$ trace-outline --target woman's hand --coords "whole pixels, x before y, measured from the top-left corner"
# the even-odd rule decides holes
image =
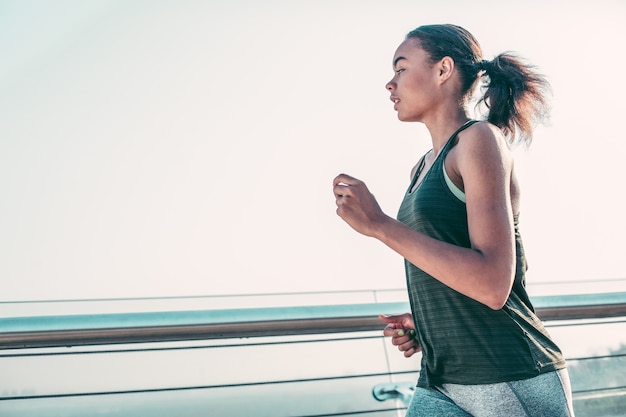
[[[401,315],[393,315],[389,316],[383,315],[378,316],[380,320],[387,324],[383,332],[384,336],[391,337],[391,343],[398,348],[399,351],[403,352],[405,357],[410,357],[414,354],[421,351],[421,347],[415,338],[415,326],[411,313],[406,313]]]
[[[337,214],[353,228],[358,232],[368,236],[374,237],[378,229],[389,217],[384,214],[373,195],[362,181],[345,174],[340,174],[333,180],[333,190],[336,200],[337,210]]]

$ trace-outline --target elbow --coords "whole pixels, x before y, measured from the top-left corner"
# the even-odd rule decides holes
[[[472,264],[471,273],[466,276],[466,281],[468,290],[467,294],[476,301],[495,311],[501,310],[506,304],[509,298],[513,285],[516,273],[516,264],[515,247],[511,245],[510,249],[505,248],[502,244],[498,248],[489,250],[473,249],[478,256],[478,262]]]
[[[493,310],[501,310],[505,305],[509,298],[512,288],[515,275],[515,271],[508,272],[499,276],[501,277],[493,282],[495,283],[491,286],[491,290],[488,293],[487,297],[485,297],[484,304]],[[502,276],[509,277],[506,279],[501,279]]]
[[[489,296],[485,298],[483,302],[485,305],[493,310],[501,310],[506,303],[509,297],[510,293],[510,289],[506,291],[500,290],[495,290],[490,292]]]
[[[485,303],[488,307],[495,311],[501,310],[504,306],[505,305],[507,300],[508,300],[508,295],[505,297],[493,297],[493,299],[488,301],[489,302]]]

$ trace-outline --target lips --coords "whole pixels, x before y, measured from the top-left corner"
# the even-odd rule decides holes
[[[390,99],[394,104],[394,108],[395,110],[397,106],[400,101],[400,99],[399,98],[395,96],[391,96]]]

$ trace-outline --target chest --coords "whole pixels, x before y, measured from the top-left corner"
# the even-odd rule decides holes
[[[430,166],[427,172],[422,171],[420,182],[416,176],[405,193],[398,215],[398,220],[415,230],[435,238],[462,246],[466,246],[468,241],[468,234],[467,213],[465,204],[456,197],[450,190],[445,180],[441,163],[437,162]]]
[[[425,177],[432,167],[436,159],[432,151],[430,151],[420,160],[416,166],[412,175],[413,180],[412,181],[409,193],[414,193],[422,182]]]

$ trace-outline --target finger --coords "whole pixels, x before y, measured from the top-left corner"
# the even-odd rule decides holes
[[[391,340],[392,344],[398,346],[409,343],[411,344],[415,342],[407,335],[403,333],[402,334],[404,335],[400,336],[392,336]]]
[[[361,181],[349,175],[345,174],[339,174],[338,176],[334,178],[333,182],[333,186],[336,186],[340,184],[349,185],[355,185],[361,182]]]
[[[410,349],[403,352],[403,353],[406,358],[408,358],[415,354],[418,351],[414,349]]]
[[[416,347],[416,344],[414,340],[410,340],[406,341],[397,345],[397,346],[400,351],[406,351],[417,348]]]
[[[401,323],[402,320],[402,316],[396,315],[388,315],[380,314],[378,317],[382,322],[387,323]]]
[[[402,330],[401,324],[397,323],[389,323],[383,330],[383,335],[387,337],[397,337],[398,335],[398,329]]]
[[[333,192],[336,198],[350,196],[351,194],[350,186],[341,184],[338,184],[333,187]]]
[[[411,348],[404,351],[404,356],[408,358],[409,357],[413,355],[422,351],[421,346],[419,345],[415,345],[415,346]]]

